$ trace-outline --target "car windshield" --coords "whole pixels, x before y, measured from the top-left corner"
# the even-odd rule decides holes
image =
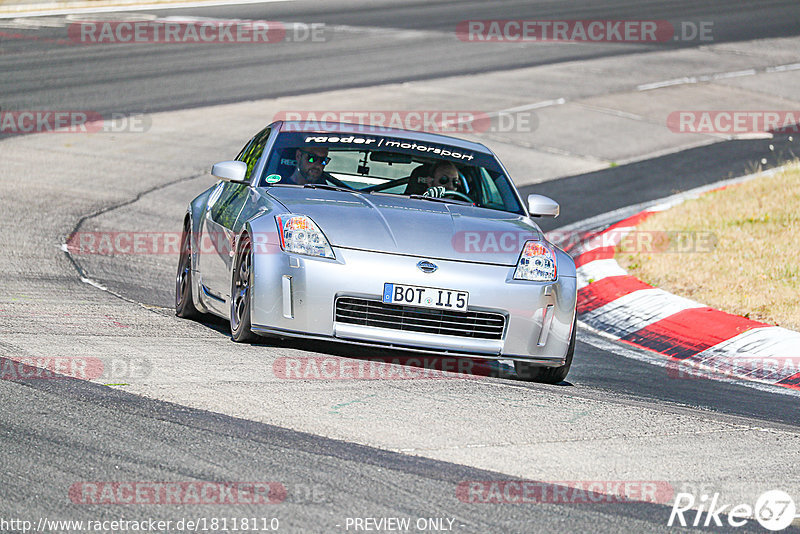
[[[512,185],[493,155],[451,146],[397,138],[372,133],[282,132],[276,140],[258,183],[259,187],[280,186],[300,186],[308,184],[325,184],[367,193],[433,197],[439,200],[523,214],[524,212]]]

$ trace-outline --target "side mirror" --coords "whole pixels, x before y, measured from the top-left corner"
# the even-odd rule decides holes
[[[212,165],[211,174],[216,177],[227,181],[234,182],[245,183],[244,181],[247,169],[247,165],[243,162],[239,161],[224,161]]]
[[[527,196],[528,205],[528,209],[531,216],[536,217],[558,217],[560,210],[559,204],[548,197],[536,194],[531,194]]]

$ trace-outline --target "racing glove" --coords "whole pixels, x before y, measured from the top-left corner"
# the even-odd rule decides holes
[[[428,197],[439,198],[443,197],[446,190],[444,186],[434,186],[436,187],[431,187],[426,190],[423,196]]]

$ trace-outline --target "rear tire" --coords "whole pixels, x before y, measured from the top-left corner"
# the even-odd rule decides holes
[[[553,384],[557,384],[565,380],[570,369],[573,358],[576,342],[577,316],[573,322],[570,343],[567,352],[564,365],[557,367],[549,367],[535,366],[527,362],[515,361],[514,363],[517,376],[522,380]]]
[[[250,239],[248,234],[243,234],[239,244],[232,274],[230,320],[231,336],[234,342],[247,342],[255,340],[258,336],[251,331],[251,311],[252,267],[252,248]]]
[[[175,304],[175,312],[178,317],[189,319],[198,319],[201,315],[194,305],[192,291],[192,278],[191,249],[190,228],[188,219],[184,226],[181,238],[180,254],[176,279]]]

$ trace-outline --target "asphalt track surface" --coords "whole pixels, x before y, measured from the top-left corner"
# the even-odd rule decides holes
[[[109,508],[64,504],[63,488],[76,480],[163,480],[177,478],[205,480],[291,480],[294,484],[279,515],[287,531],[301,531],[320,524],[319,531],[331,531],[344,517],[406,515],[454,518],[468,532],[579,531],[664,531],[668,507],[642,504],[487,506],[460,503],[449,488],[463,480],[498,478],[497,474],[460,465],[404,455],[153,400],[79,380],[50,381],[0,381],[2,482],[0,509],[3,516],[46,516],[55,509],[77,518],[117,517]],[[255,56],[250,48],[230,46],[177,47],[143,46],[101,47],[63,46],[51,40],[63,38],[64,28],[21,32],[29,38],[0,39],[2,109],[92,109],[103,112],[154,112],[333,89],[491,71],[595,57],[623,55],[651,50],[654,45],[585,45],[496,48],[478,45],[468,53],[446,36],[459,20],[487,18],[634,18],[680,20],[715,20],[717,42],[797,35],[797,2],[617,2],[594,8],[578,2],[404,2],[400,7],[388,2],[286,3],[191,9],[192,16],[314,22],[338,25],[430,32],[428,38],[403,46],[383,46],[380,31],[343,33],[329,43],[298,43]],[[799,152],[797,140],[782,139],[731,141],[523,188],[560,198],[564,215],[557,222],[561,225],[747,172],[765,157],[770,167]],[[664,381],[659,368],[580,341],[590,334],[580,332],[575,364],[562,390],[578,384],[587,398],[617,397],[631,403],[659,403],[676,410],[701,410],[732,421],[761,421],[797,429],[797,398],[731,384],[707,381]],[[154,306],[171,306],[171,294],[153,283],[153,273],[118,264],[131,282],[110,287],[129,299]],[[186,507],[180,510],[151,507],[144,516],[169,518],[220,515],[264,515],[264,509]],[[336,355],[337,348],[297,342],[288,347]],[[309,498],[304,489],[320,485],[322,499]],[[223,325],[211,321],[207,328],[220,331]],[[663,46],[697,46],[671,43]],[[538,386],[512,382],[533,389]]]
[[[601,43],[560,45],[539,43],[502,46],[474,43],[468,46],[452,38],[457,23],[467,19],[618,19],[665,20],[673,23],[713,21],[715,43],[796,35],[798,5],[790,0],[735,0],[722,3],[713,0],[647,1],[617,1],[600,4],[576,1],[508,2],[415,1],[411,2],[330,0],[323,2],[285,2],[184,10],[147,11],[158,16],[190,15],[200,17],[318,23],[345,29],[328,33],[329,42],[287,42],[271,45],[261,53],[253,53],[253,45],[214,44],[97,46],[52,42],[67,39],[65,28],[5,31],[0,39],[0,92],[2,109],[57,109],[91,109],[102,113],[151,112],[328,90],[508,69],[703,44],[696,41],[639,44]],[[426,34],[401,46],[384,34],[405,31]]]
[[[344,530],[345,517],[447,517],[455,520],[454,530],[503,532],[550,531],[562,529],[565,519],[576,531],[581,526],[609,531],[624,528],[665,532],[663,506],[644,503],[610,503],[566,505],[546,504],[533,508],[511,504],[491,507],[460,502],[452,490],[460,481],[497,479],[496,473],[384,451],[143,398],[82,381],[47,381],[0,384],[4,400],[2,442],[5,469],[3,495],[3,517],[53,517],[55,510],[59,516],[97,520],[116,519],[120,514],[106,506],[64,502],[64,490],[76,480],[113,480],[122,475],[126,480],[159,481],[175,477],[184,480],[270,482],[292,480],[285,485],[286,499],[278,505],[244,505],[227,507],[194,505],[176,507],[146,506],[127,517],[177,521],[182,518],[238,517],[279,518],[281,532],[327,532]]]

